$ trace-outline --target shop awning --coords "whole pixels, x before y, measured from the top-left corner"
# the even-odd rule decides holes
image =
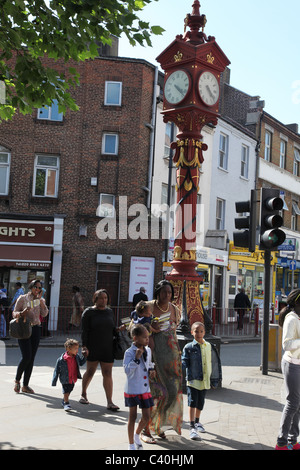
[[[18,268],[33,269],[39,268],[40,269],[49,269],[51,265],[51,254],[52,248],[50,247],[31,246],[9,245],[0,245],[0,266],[14,267]]]

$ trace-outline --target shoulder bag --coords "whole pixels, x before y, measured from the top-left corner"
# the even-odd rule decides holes
[[[17,318],[10,321],[9,326],[9,333],[11,337],[18,339],[27,339],[31,336],[32,332],[32,326],[30,320],[25,317],[24,319],[22,318]]]

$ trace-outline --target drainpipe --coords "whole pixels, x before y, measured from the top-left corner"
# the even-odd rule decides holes
[[[157,87],[158,71],[158,67],[155,67],[154,81],[153,86],[153,95],[152,114],[151,125],[149,126],[150,130],[150,138],[149,161],[148,177],[147,186],[147,209],[150,210],[151,205],[152,183],[153,170],[154,160],[154,149],[155,135],[156,121],[157,101],[156,103],[157,95]]]

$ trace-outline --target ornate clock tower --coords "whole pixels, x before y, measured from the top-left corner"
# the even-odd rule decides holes
[[[195,321],[204,321],[204,314],[199,289],[199,278],[195,270],[196,264],[196,217],[197,195],[199,188],[200,167],[204,160],[203,153],[207,149],[207,145],[203,143],[201,133],[203,126],[210,123],[216,125],[219,114],[220,84],[220,75],[230,63],[225,55],[212,36],[207,37],[204,33],[206,21],[205,15],[200,15],[200,4],[199,0],[194,0],[192,13],[187,15],[185,21],[185,30],[183,35],[178,35],[175,39],[156,59],[160,64],[165,73],[163,109],[164,122],[173,122],[179,130],[176,141],[171,146],[175,150],[174,161],[177,168],[177,179],[176,183],[177,201],[175,220],[175,232],[174,255],[172,263],[173,268],[167,279],[173,283],[175,294],[175,302],[183,311],[181,327],[188,330],[190,325]]]

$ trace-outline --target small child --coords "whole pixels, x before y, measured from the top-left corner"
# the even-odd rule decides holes
[[[205,332],[205,327],[203,323],[199,322],[195,322],[191,327],[191,333],[194,338],[193,341],[185,345],[182,355],[182,365],[186,370],[187,390],[190,424],[190,439],[201,439],[197,432],[206,432],[203,426],[200,422],[200,414],[203,409],[206,395],[206,390],[211,388],[210,380],[212,371],[212,363],[211,344],[204,340]]]
[[[129,450],[143,450],[142,444],[139,436],[145,426],[149,423],[151,408],[154,405],[150,390],[149,379],[155,377],[154,365],[151,361],[151,350],[148,346],[149,340],[149,333],[147,328],[140,324],[134,324],[131,329],[131,333],[133,342],[130,348],[126,350],[123,361],[123,365],[126,375],[126,381],[124,393],[125,401],[125,405],[129,407],[128,435],[129,441]],[[134,434],[134,428],[137,416],[137,404],[142,409],[142,416]]]
[[[65,411],[69,411],[72,409],[69,403],[69,396],[73,389],[77,379],[81,377],[79,366],[83,365],[86,361],[87,352],[85,348],[82,348],[82,356],[78,355],[79,346],[79,342],[74,339],[67,339],[64,345],[66,350],[57,360],[56,366],[54,372],[52,382],[52,386],[56,386],[57,380],[59,378],[62,385],[63,396],[62,405]]]
[[[137,317],[132,322],[130,326],[132,326],[132,323],[137,324],[142,324],[147,327],[148,330],[150,334],[149,339],[149,346],[151,350],[153,354],[154,348],[154,343],[152,335],[153,332],[157,334],[160,330],[159,326],[157,322],[153,321],[154,318],[151,309],[150,304],[145,301],[141,301],[137,304],[136,309]]]

